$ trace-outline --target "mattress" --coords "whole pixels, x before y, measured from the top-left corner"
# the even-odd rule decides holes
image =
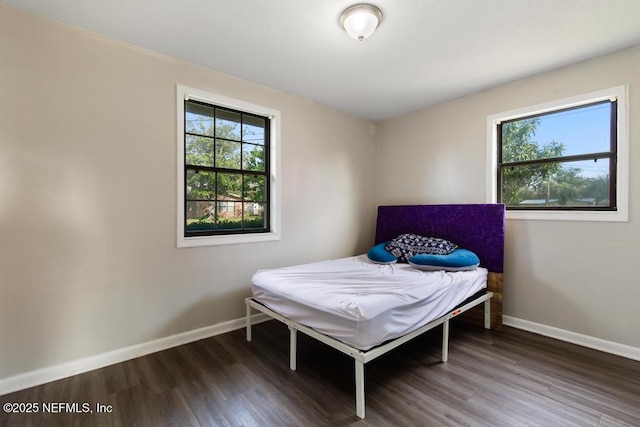
[[[372,263],[365,255],[356,256],[275,269],[261,270],[255,273],[252,279],[252,291],[254,299],[281,315],[361,350],[366,350],[408,333],[433,320],[444,315],[477,292],[487,287],[487,269],[480,267],[469,271],[451,272],[418,270],[407,264],[394,264],[384,265]]]

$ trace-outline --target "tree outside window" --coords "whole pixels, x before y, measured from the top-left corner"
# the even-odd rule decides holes
[[[616,210],[616,163],[617,159],[616,102],[607,100],[591,104],[548,112],[500,122],[497,126],[498,141],[497,200],[512,210]]]
[[[265,117],[193,100],[184,100],[184,150],[185,236],[269,232],[269,133],[270,120]]]

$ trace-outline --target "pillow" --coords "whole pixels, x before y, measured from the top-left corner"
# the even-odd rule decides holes
[[[388,252],[397,257],[400,262],[407,262],[410,257],[420,254],[434,254],[445,255],[450,253],[455,250],[458,246],[451,242],[444,239],[432,237],[424,237],[417,234],[403,234],[388,242],[385,248]]]
[[[380,264],[391,264],[397,262],[397,257],[391,254],[385,250],[385,247],[388,242],[384,242],[373,247],[368,251],[367,256],[372,262]]]
[[[461,248],[457,248],[449,254],[445,255],[429,254],[421,254],[410,257],[409,262],[410,265],[421,270],[430,271],[438,270],[453,271],[473,270],[479,265],[480,261],[476,254],[469,250]]]

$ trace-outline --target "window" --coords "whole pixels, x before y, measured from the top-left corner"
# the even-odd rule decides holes
[[[277,175],[277,145],[279,122],[279,112],[268,108],[184,87],[177,86],[178,117],[178,246],[194,246],[263,241],[279,239]]]
[[[626,118],[626,87],[619,87],[608,90],[516,111],[494,115],[488,118],[488,150],[490,175],[487,188],[489,201],[506,204],[508,219],[563,219],[627,221],[628,172]]]

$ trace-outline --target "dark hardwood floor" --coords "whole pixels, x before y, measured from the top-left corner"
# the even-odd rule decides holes
[[[294,372],[288,369],[288,329],[278,322],[271,321],[254,326],[253,342],[246,342],[243,329],[0,397],[0,402],[39,403],[39,414],[0,414],[0,426],[342,426],[350,425],[379,426],[640,426],[640,363],[507,327],[500,333],[461,323],[452,324],[448,363],[440,363],[440,327],[365,366],[366,384],[366,418],[361,420],[355,416],[354,368],[352,359],[299,333],[298,370]],[[81,412],[85,402],[93,413],[68,413],[69,409]],[[97,413],[97,404],[110,412]],[[43,413],[43,404],[48,404],[48,413]],[[78,406],[56,406],[57,402]]]

